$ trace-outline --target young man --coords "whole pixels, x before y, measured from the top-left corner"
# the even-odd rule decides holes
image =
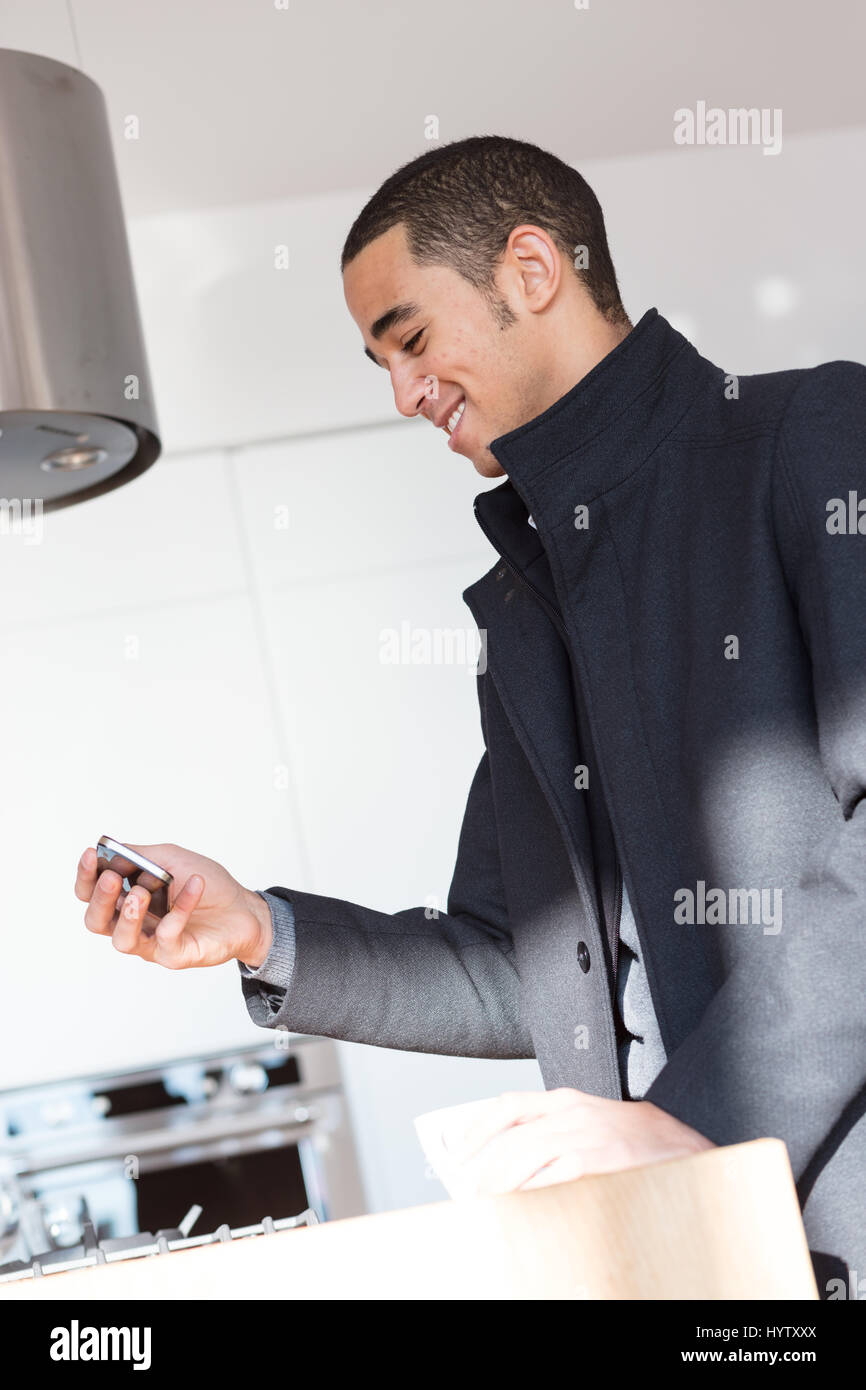
[[[262,1025],[405,1049],[487,1057],[537,1057],[547,1091],[505,1096],[491,1124],[464,1139],[480,1192],[501,1192],[644,1163],[767,1135],[787,1142],[812,1252],[866,1271],[866,1202],[860,1177],[866,1157],[866,367],[848,362],[736,379],[710,363],[653,308],[632,325],[622,307],[598,201],[580,175],[552,155],[520,141],[484,136],[433,149],[389,177],[355,220],[342,255],[345,297],[370,359],[390,375],[399,412],[424,415],[482,475],[506,480],[476,500],[476,518],[502,559],[463,595],[486,639],[486,667],[477,677],[485,751],[472,783],[446,912],[432,919],[421,906],[390,914],[294,889],[244,890],[218,864],[173,846],[141,846],[186,885],[152,939],[140,933],[147,895],[136,889],[115,917],[120,881],[108,873],[95,882],[95,852],[83,856],[76,885],[89,929],[113,935],[115,947],[175,969],[237,959],[250,1015]],[[817,1260],[819,1284],[839,1269]]]

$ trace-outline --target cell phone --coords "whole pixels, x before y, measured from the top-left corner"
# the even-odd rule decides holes
[[[147,925],[148,919],[158,922],[169,910],[168,889],[174,878],[169,872],[130,847],[107,836],[101,836],[97,843],[97,877],[108,868],[122,876],[124,895],[134,886],[143,886],[151,895],[145,918],[144,934],[153,935],[156,927]]]

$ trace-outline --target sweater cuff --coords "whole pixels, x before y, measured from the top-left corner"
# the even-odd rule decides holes
[[[256,890],[269,907],[273,930],[273,940],[268,954],[260,967],[253,969],[238,961],[240,973],[244,979],[275,987],[283,991],[287,990],[293,973],[295,954],[295,936],[294,915],[291,903],[283,898],[264,891]]]

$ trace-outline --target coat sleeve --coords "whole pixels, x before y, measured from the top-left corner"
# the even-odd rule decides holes
[[[795,888],[784,893],[782,931],[759,961],[743,952],[696,1028],[670,1058],[644,1097],[722,1145],[767,1135],[785,1140],[797,1181],[837,1125],[843,1131],[866,1085],[866,366],[837,361],[805,373],[783,418],[776,453],[772,505],[777,545],[810,660],[820,757],[839,806],[837,822],[804,863]],[[842,532],[834,499],[844,503],[848,524]]]
[[[290,984],[279,1007],[265,1020],[259,1008],[253,1019],[269,1027],[412,1051],[491,1058],[531,1058],[535,1051],[521,1014],[521,993],[502,887],[483,704],[484,676],[478,676],[486,748],[472,781],[458,844],[458,853],[445,911],[417,905],[390,914],[343,900],[278,886],[266,890],[291,902],[294,918],[295,952]],[[247,1000],[260,988],[254,980],[241,980]]]

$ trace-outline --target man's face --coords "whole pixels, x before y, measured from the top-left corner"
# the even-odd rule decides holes
[[[488,478],[504,473],[489,449],[490,442],[537,415],[546,405],[539,363],[533,359],[538,348],[517,303],[515,321],[503,327],[490,301],[449,266],[418,266],[410,256],[402,223],[372,241],[344,270],[344,293],[349,310],[361,332],[367,354],[390,374],[397,408],[405,416],[423,415],[443,431],[443,445],[469,458],[478,472]]]

